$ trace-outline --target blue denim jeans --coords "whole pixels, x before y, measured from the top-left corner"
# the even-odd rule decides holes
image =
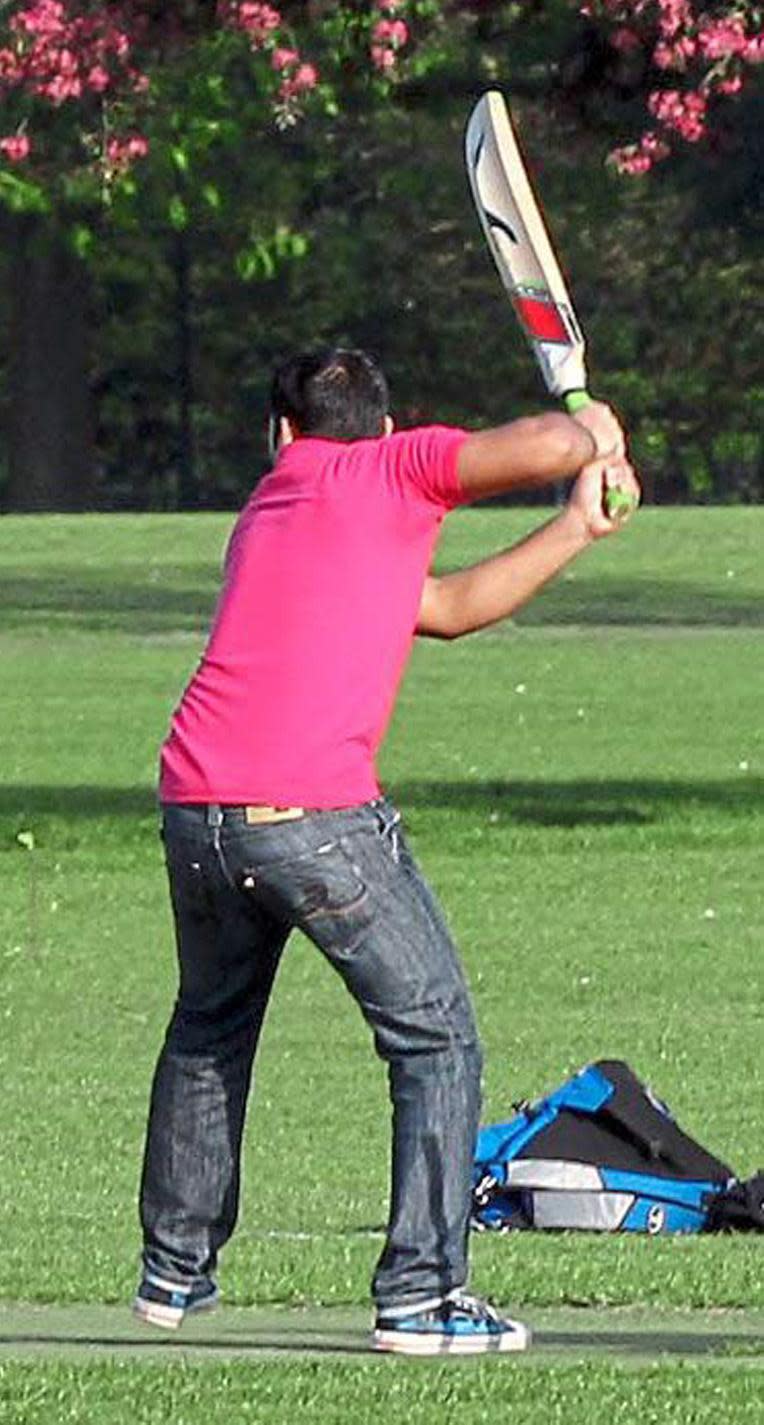
[[[465,1283],[472,1160],[479,1115],[481,1056],[473,1013],[459,960],[435,898],[416,867],[391,804],[383,800],[345,810],[310,813],[300,820],[250,827],[242,808],[166,806],[163,829],[177,937],[181,985],[153,1082],[141,1195],[145,1263],[166,1277],[181,1281],[214,1271],[219,1250],[233,1232],[238,1208],[241,1140],[253,1060],[276,970],[290,929],[298,926],[338,971],[371,1028],[376,1051],[387,1064],[393,1116],[391,1207],[385,1245],[374,1275],[372,1291],[378,1307],[397,1306],[447,1292]]]

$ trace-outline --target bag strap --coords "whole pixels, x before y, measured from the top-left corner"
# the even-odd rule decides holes
[[[746,1180],[733,1179],[714,1199],[710,1206],[708,1226],[706,1230],[764,1231],[764,1170],[761,1170]]]

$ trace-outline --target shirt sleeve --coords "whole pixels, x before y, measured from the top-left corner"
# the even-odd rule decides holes
[[[458,452],[468,435],[468,431],[455,427],[433,425],[400,432],[388,438],[390,453],[398,480],[412,486],[428,501],[442,508],[451,509],[473,498],[461,486],[457,472]]]

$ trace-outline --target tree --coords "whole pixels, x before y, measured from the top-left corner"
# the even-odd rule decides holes
[[[746,112],[740,98],[761,57],[760,10],[748,3],[699,5],[689,0],[530,0],[512,4],[473,0],[284,0],[277,6],[250,0],[181,0],[170,7],[153,0],[122,0],[106,6],[85,0],[0,0],[0,81],[6,118],[0,141],[0,191],[15,262],[10,407],[9,501],[19,508],[80,507],[90,502],[94,483],[93,414],[86,397],[94,385],[100,428],[120,407],[116,385],[134,386],[135,436],[173,468],[175,498],[189,505],[198,501],[199,408],[196,385],[199,333],[193,302],[200,268],[223,275],[225,260],[243,284],[267,279],[305,254],[314,205],[324,206],[332,183],[347,182],[349,168],[336,160],[343,150],[378,149],[370,119],[393,110],[407,118],[460,87],[464,98],[510,71],[526,93],[555,93],[603,132],[602,148],[612,147],[631,121],[638,130],[647,103],[652,127],[631,145],[617,144],[613,163],[628,173],[647,172],[679,140],[714,163],[735,128],[723,115]],[[88,356],[88,272],[116,245],[133,289],[160,269],[170,318],[161,346],[168,354],[158,375],[153,351],[129,370],[93,371]],[[137,377],[151,367],[154,397]],[[511,68],[508,56],[520,50],[529,62]],[[357,163],[361,181],[368,184],[370,165]],[[411,160],[404,143],[398,146],[402,167]]]
[[[86,345],[74,335],[86,315],[85,270],[74,273],[107,225],[113,231],[147,218],[167,224],[173,246],[179,336],[176,375],[180,394],[178,463],[181,495],[193,502],[192,388],[187,314],[190,279],[186,233],[199,209],[244,219],[234,174],[258,144],[288,147],[288,135],[302,116],[335,115],[342,104],[386,100],[408,32],[395,0],[369,4],[283,4],[280,8],[247,0],[168,6],[134,0],[103,7],[83,0],[36,0],[26,4],[5,4],[0,12],[0,79],[11,127],[0,140],[0,199],[10,212],[11,245],[17,259],[13,288],[31,297],[13,304],[15,359],[10,369],[9,500],[16,508],[81,507],[90,499],[93,481],[92,422],[86,410]],[[242,279],[301,251],[305,244],[271,213],[271,230],[254,221],[236,259]],[[69,458],[63,463],[56,432],[67,431]],[[305,57],[304,44],[312,44],[321,66]],[[433,8],[419,0],[410,7],[415,15]]]
[[[729,105],[751,84],[764,56],[764,10],[749,0],[724,0],[708,3],[696,0],[588,0],[579,7],[594,23],[589,57],[592,67],[609,68],[612,83],[641,94],[650,117],[649,125],[635,142],[620,145],[610,156],[621,173],[642,174],[670,156],[680,142],[689,145],[705,144],[711,149],[726,142]],[[606,43],[597,47],[596,40],[603,37]]]

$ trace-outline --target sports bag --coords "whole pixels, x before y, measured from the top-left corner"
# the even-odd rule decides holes
[[[478,1135],[474,1168],[472,1226],[478,1230],[543,1229],[641,1232],[650,1234],[687,1233],[725,1229],[764,1230],[764,1172],[742,1183],[729,1167],[682,1131],[667,1108],[623,1061],[605,1060],[594,1062],[538,1102],[517,1104],[518,1114],[508,1122],[484,1126]]]

